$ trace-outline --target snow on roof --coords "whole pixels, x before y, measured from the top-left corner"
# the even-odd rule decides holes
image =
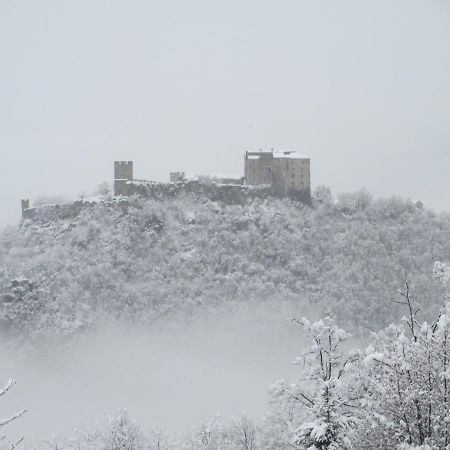
[[[273,151],[273,157],[277,159],[308,159],[310,158],[306,156],[295,151]]]
[[[260,153],[256,152],[249,152],[246,158],[253,160],[258,160],[262,156],[272,155],[274,159],[298,159],[296,160],[311,159],[307,156],[302,154],[295,151],[287,150],[285,151],[277,151],[265,152],[261,151]]]

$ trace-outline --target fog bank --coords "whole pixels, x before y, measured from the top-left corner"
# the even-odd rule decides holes
[[[167,323],[146,329],[120,324],[105,324],[95,334],[81,337],[66,345],[37,345],[36,349],[26,355],[12,354],[3,349],[1,373],[2,381],[14,375],[18,382],[11,392],[2,399],[2,410],[5,415],[23,408],[30,409],[26,415],[7,428],[8,437],[24,434],[28,443],[52,434],[70,434],[84,424],[92,426],[103,420],[106,414],[113,413],[120,407],[126,407],[129,413],[145,431],[163,426],[169,433],[182,433],[219,412],[225,420],[244,411],[258,421],[266,411],[267,387],[277,379],[285,377],[294,378],[297,371],[290,363],[303,347],[302,330],[286,318],[293,313],[278,305],[267,303],[259,306],[237,306],[226,312],[222,311],[204,316],[188,323]]]

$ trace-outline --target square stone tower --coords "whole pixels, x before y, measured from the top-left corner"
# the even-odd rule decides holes
[[[21,202],[22,217],[25,218],[27,217],[27,212],[29,211],[30,207],[30,200],[28,199],[22,199]]]
[[[275,194],[282,196],[286,196],[300,192],[305,193],[310,193],[310,158],[293,151],[273,151],[267,152],[245,152],[245,185],[266,185],[270,186]]]
[[[133,181],[133,161],[114,161],[114,196],[123,195],[130,195],[131,191],[131,187],[129,182]]]

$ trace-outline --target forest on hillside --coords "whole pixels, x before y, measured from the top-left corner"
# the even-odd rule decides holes
[[[64,219],[54,215],[44,206],[40,207],[35,218],[24,220],[19,226],[6,228],[0,235],[0,316],[3,330],[13,335],[19,330],[30,336],[65,336],[94,327],[104,317],[149,324],[164,318],[188,318],[203,310],[245,302],[280,302],[290,305],[298,314],[309,313],[318,316],[325,311],[333,311],[341,324],[359,331],[380,329],[403,315],[401,307],[395,303],[404,280],[408,279],[417,304],[425,318],[436,315],[443,287],[431,277],[434,261],[450,261],[450,214],[438,214],[411,201],[399,198],[375,199],[366,191],[342,194],[335,200],[328,188],[320,187],[313,193],[313,206],[309,207],[287,199],[256,199],[243,205],[223,204],[201,196],[187,195],[171,198],[146,199],[135,196],[124,201],[105,199],[79,211],[76,216]]]

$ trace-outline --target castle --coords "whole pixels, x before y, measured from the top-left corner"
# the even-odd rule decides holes
[[[299,154],[294,151],[262,151],[256,152],[245,151],[244,177],[218,176],[198,176],[195,181],[205,183],[211,182],[220,185],[237,185],[250,187],[255,186],[266,186],[277,196],[295,196],[302,193],[302,198],[310,196],[310,158]],[[127,196],[132,194],[134,181],[146,181],[133,179],[133,161],[115,161],[114,166],[114,196],[123,195]],[[191,180],[182,172],[170,172],[170,183],[187,183]]]
[[[246,198],[265,198],[269,196],[284,197],[289,197],[306,204],[311,204],[310,173],[310,158],[293,151],[262,151],[256,152],[245,151],[244,170],[244,176],[215,176],[207,175],[190,178],[186,176],[184,172],[171,172],[169,183],[158,183],[147,180],[135,179],[133,173],[133,161],[114,161],[114,196],[129,196],[135,194],[146,196],[171,195],[176,195],[181,192],[188,192],[205,195],[216,200],[222,199],[232,203],[244,202]],[[22,199],[22,218],[32,218],[35,213],[35,208],[30,208],[30,203],[28,199]],[[56,205],[64,214],[68,213],[60,205]],[[76,207],[81,209],[83,201]]]

